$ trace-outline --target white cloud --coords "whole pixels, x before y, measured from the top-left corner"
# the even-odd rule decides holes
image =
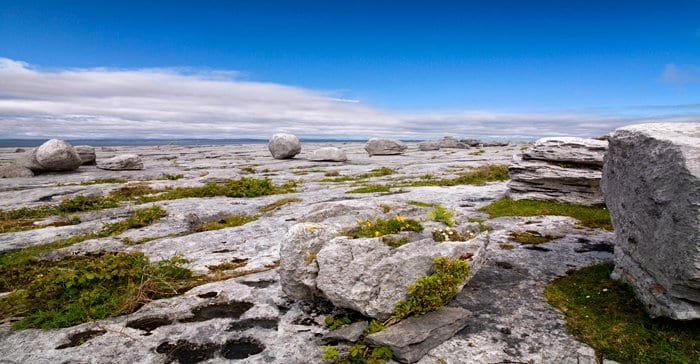
[[[676,64],[670,63],[671,64],[666,64],[660,76],[660,80],[667,83],[672,83],[676,84],[689,83],[693,82],[700,81],[700,77],[697,77],[700,73],[697,67],[690,66],[682,67],[677,66]]]
[[[629,123],[630,119],[597,115],[568,113],[505,113],[482,111],[439,113],[395,113],[366,105],[358,100],[344,98],[337,94],[272,83],[253,82],[237,79],[238,73],[233,71],[178,69],[69,69],[54,71],[38,70],[23,62],[0,58],[0,138],[60,137],[69,138],[265,138],[276,132],[288,132],[309,138],[366,138],[376,136],[419,139],[428,139],[446,135],[510,138],[533,138],[555,135],[591,136],[604,134],[618,126]]]

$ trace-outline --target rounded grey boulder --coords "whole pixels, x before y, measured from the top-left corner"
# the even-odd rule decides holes
[[[68,142],[58,139],[51,139],[30,152],[21,162],[23,166],[34,171],[69,171],[77,169],[82,163],[80,157],[73,146]]]
[[[268,143],[268,148],[272,155],[276,159],[285,159],[292,158],[301,152],[301,145],[299,140],[296,136],[289,134],[282,133],[278,133],[273,135],[270,139]]]
[[[102,160],[97,162],[97,168],[108,170],[139,170],[143,169],[143,164],[142,160],[138,155],[134,154],[123,154],[108,159]]]
[[[407,148],[407,146],[399,141],[389,139],[385,139],[371,138],[367,143],[364,148],[370,156],[377,155],[398,155],[403,153]]]

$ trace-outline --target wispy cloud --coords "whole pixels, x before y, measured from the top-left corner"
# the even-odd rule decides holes
[[[667,83],[679,84],[696,82],[700,81],[700,68],[693,66],[687,66],[681,67],[675,64],[671,63],[670,64],[666,64],[660,76],[660,80]]]
[[[68,69],[47,71],[34,68],[26,63],[0,57],[0,138],[58,137],[65,138],[220,138],[268,137],[274,132],[287,132],[310,138],[366,138],[376,136],[425,139],[448,135],[511,139],[561,135],[591,136],[604,134],[619,126],[629,123],[634,118],[584,113],[511,113],[484,111],[413,113],[397,113],[370,106],[358,100],[344,98],[339,94],[272,83],[254,82],[239,79],[236,71],[177,69]]]

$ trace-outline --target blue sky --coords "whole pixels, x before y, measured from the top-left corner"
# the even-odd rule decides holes
[[[636,121],[700,121],[700,1],[418,1],[195,1],[3,1],[0,7],[0,78],[0,137],[77,136],[176,136],[210,137],[227,133],[261,137],[275,131],[293,132],[309,137],[368,137],[376,134],[415,137],[454,134],[466,136],[532,138],[552,134],[593,136]],[[201,91],[202,98],[182,90],[142,91],[158,86],[148,82],[154,79]],[[214,89],[228,96],[236,110],[232,111],[223,100],[207,105]],[[173,116],[169,102],[192,106]],[[110,87],[127,81],[134,85],[128,90]],[[92,134],[78,130],[86,125],[95,125]],[[44,92],[60,84],[63,93]],[[256,94],[254,108],[245,95]]]

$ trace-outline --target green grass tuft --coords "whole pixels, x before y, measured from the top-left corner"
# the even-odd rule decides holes
[[[368,221],[357,220],[359,226],[346,233],[353,238],[363,238],[376,237],[393,234],[403,231],[410,231],[421,232],[423,229],[422,225],[417,221],[412,219],[407,219],[397,214],[394,218],[386,219],[379,219]]]
[[[477,167],[467,172],[461,174],[457,177],[448,179],[438,179],[414,181],[406,183],[404,186],[444,186],[467,185],[482,185],[490,182],[505,181],[509,179],[507,165],[485,165],[483,166]]]
[[[283,198],[281,199],[276,201],[261,208],[260,207],[260,211],[264,213],[266,212],[270,212],[279,208],[285,205],[296,202],[300,202],[303,200],[299,198]]]
[[[581,225],[592,228],[600,228],[609,230],[613,229],[608,210],[603,206],[586,206],[549,201],[531,200],[514,200],[508,197],[506,197],[479,209],[489,214],[491,218],[506,216],[529,216],[550,215],[567,216],[575,218],[579,220]]]
[[[346,193],[377,193],[390,192],[391,188],[390,186],[380,185],[372,185],[368,186],[362,187],[347,191]]]
[[[97,179],[89,181],[86,181],[80,182],[80,185],[86,185],[105,184],[121,183],[125,183],[128,181],[127,180],[116,178],[108,178],[106,179]]]
[[[637,300],[630,285],[611,280],[609,276],[613,268],[613,264],[603,264],[588,267],[575,271],[565,277],[557,279],[546,286],[544,293],[546,299],[565,314],[568,330],[580,340],[594,348],[600,356],[623,363],[700,363],[700,321],[676,322],[669,319],[650,319],[643,309],[643,305]]]
[[[409,239],[406,237],[395,238],[387,237],[382,237],[382,242],[390,247],[395,249],[408,243],[409,243]]]
[[[553,240],[561,238],[561,236],[547,235],[542,235],[536,231],[513,231],[509,233],[511,239],[521,244],[539,244],[546,243]]]
[[[455,213],[453,209],[449,209],[439,204],[433,205],[433,210],[428,214],[428,218],[437,222],[441,222],[448,226],[452,227],[455,223],[454,218]]]
[[[391,318],[400,319],[413,315],[422,315],[440,308],[457,293],[457,289],[465,280],[469,274],[469,270],[468,263],[461,259],[456,259],[452,260],[445,257],[438,257],[433,260],[436,272],[431,275],[421,278],[409,287],[408,295],[406,299],[398,302]]]

